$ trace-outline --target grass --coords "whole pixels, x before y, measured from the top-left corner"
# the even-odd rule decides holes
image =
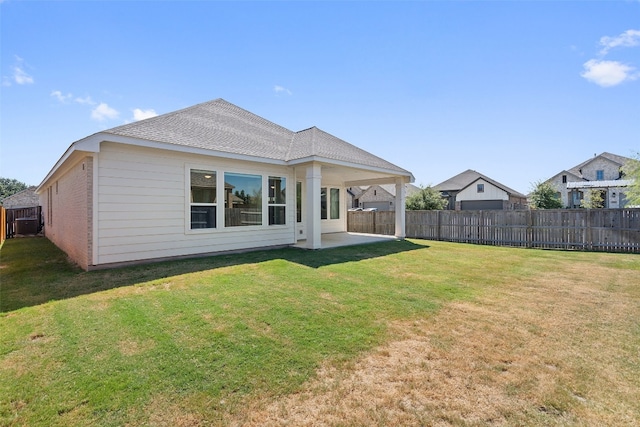
[[[540,425],[621,424],[640,417],[640,322],[640,258],[630,255],[524,250],[409,240],[318,251],[286,249],[170,262],[105,271],[83,272],[66,262],[65,256],[45,239],[11,239],[2,246],[0,268],[0,425],[58,426],[79,425],[312,425],[347,425],[424,424],[475,425],[503,424]],[[477,402],[479,395],[494,399]]]

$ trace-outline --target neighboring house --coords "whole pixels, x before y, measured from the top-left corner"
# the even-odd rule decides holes
[[[447,209],[452,210],[502,210],[525,209],[527,206],[526,196],[480,173],[473,170],[467,170],[433,187],[440,192],[448,201]]]
[[[28,188],[12,195],[4,198],[0,203],[5,209],[19,209],[37,207],[39,206],[39,196],[35,193],[36,187],[32,186]]]
[[[5,223],[0,224],[0,227],[5,227],[6,237],[10,238],[16,235],[29,235],[36,234],[41,231],[42,227],[40,203],[38,195],[35,193],[36,187],[32,186],[26,189],[5,198],[0,201],[0,203],[6,211]]]
[[[572,168],[567,170],[563,170],[546,181],[556,188],[563,205],[568,208],[579,208],[583,199],[587,199],[591,190],[599,191],[603,199],[605,208],[621,208],[626,206],[625,188],[632,182],[624,179],[622,168],[631,158],[604,152]]]
[[[372,209],[376,209],[380,211],[394,211],[396,200],[396,186],[391,184],[381,184],[376,185],[357,187],[350,187],[346,190],[350,198],[350,208]],[[408,182],[405,186],[405,196],[408,197],[420,191],[420,188]]]
[[[345,188],[373,184],[392,184],[401,189],[396,196],[396,236],[404,238],[404,185],[414,179],[410,172],[314,127],[296,133],[222,100],[218,99],[174,112],[102,131],[73,143],[37,188],[45,218],[45,235],[85,269],[124,263],[293,244],[306,239],[305,247],[313,249],[321,248],[321,233],[346,232],[347,193]]]

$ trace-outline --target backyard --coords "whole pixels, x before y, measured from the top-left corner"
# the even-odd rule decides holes
[[[417,240],[395,241],[314,251],[293,248],[159,263],[109,270],[85,272],[68,263],[65,255],[44,238],[7,239],[0,251],[0,426],[301,426],[438,425],[471,426],[498,425],[637,425],[640,413],[640,259],[639,255],[534,250]]]

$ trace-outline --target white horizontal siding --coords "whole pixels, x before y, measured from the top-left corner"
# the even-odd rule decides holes
[[[484,180],[478,180],[466,188],[459,192],[456,196],[456,201],[485,200],[508,200],[508,196],[507,192]],[[484,192],[478,193],[477,190],[477,184],[484,184]]]
[[[136,147],[113,143],[102,143],[99,157],[97,211],[98,218],[97,237],[97,264],[121,262],[261,247],[294,243],[295,209],[295,182],[288,167],[229,160],[189,154],[170,153],[156,149]],[[188,168],[193,165],[214,170],[218,173],[231,172],[252,173],[287,177],[288,190],[287,201],[287,226],[268,226],[223,228],[193,231],[188,229],[189,212],[188,203]],[[224,209],[221,203],[217,209]]]

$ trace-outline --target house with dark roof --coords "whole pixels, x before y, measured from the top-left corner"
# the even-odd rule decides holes
[[[546,181],[557,189],[557,194],[565,208],[580,208],[584,199],[588,200],[592,192],[598,192],[603,202],[603,208],[621,208],[626,207],[625,188],[632,183],[624,177],[622,169],[627,162],[631,160],[630,158],[606,152],[603,152],[569,169],[561,171]]]
[[[432,187],[439,191],[448,201],[447,209],[452,210],[501,210],[524,209],[527,207],[527,199],[525,195],[514,190],[474,170],[469,169]]]
[[[321,249],[323,233],[346,232],[347,188],[365,185],[389,184],[396,188],[396,213],[395,236],[404,238],[405,183],[415,180],[410,172],[315,127],[296,132],[285,128],[221,99],[217,99],[173,112],[99,132],[73,143],[51,169],[37,189],[45,220],[45,236],[62,249],[83,268],[88,269],[128,263],[240,250],[301,244],[308,249]]]

